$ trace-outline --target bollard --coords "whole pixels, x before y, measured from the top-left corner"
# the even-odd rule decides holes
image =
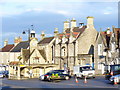
[[[117,85],[117,77],[115,77],[114,80],[114,85]]]
[[[78,82],[77,76],[75,80],[76,82],[77,84]]]
[[[87,83],[87,78],[86,80],[87,76],[85,76],[84,83]]]

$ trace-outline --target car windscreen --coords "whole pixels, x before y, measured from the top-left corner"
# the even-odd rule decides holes
[[[81,72],[82,71],[85,71],[92,70],[92,67],[86,66],[84,67],[80,67]]]
[[[113,71],[120,70],[120,65],[111,65],[110,68],[111,66],[111,71]]]

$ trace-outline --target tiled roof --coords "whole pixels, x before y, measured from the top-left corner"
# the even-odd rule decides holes
[[[69,28],[65,30],[66,33],[70,33],[70,28]]]
[[[22,48],[23,49],[27,49],[29,45],[29,42],[27,41],[23,41],[19,43],[9,52],[20,52]]]
[[[83,27],[78,29],[79,30],[79,34],[77,35],[76,36],[77,39],[84,31],[87,27],[86,25],[84,26]]]
[[[77,37],[81,35],[82,32],[83,34],[84,29],[85,31],[86,26],[84,26],[81,28],[77,27],[73,28],[73,32],[72,33],[73,37],[77,38]],[[70,36],[70,28],[69,28],[64,32],[66,33],[60,33],[59,36],[60,40],[62,38],[64,34],[65,34],[68,39]]]
[[[107,32],[101,32],[104,36],[108,35],[106,36],[111,36],[112,34],[112,32],[109,33],[111,34],[107,34]]]
[[[38,44],[44,44],[49,43],[55,38],[53,37],[47,37],[45,38],[41,40],[40,40]]]
[[[5,46],[4,46],[1,51],[2,52],[9,52],[14,46],[14,44],[9,44]]]
[[[21,62],[17,61],[13,61],[8,64],[13,65],[23,64]]]

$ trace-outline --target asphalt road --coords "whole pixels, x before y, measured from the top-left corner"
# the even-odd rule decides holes
[[[2,82],[1,87],[4,88],[119,88],[120,86],[120,84],[116,85],[111,84],[109,81],[104,79],[104,76],[96,76],[96,78],[94,79],[90,78],[92,79],[87,79],[87,83],[84,83],[84,79],[78,79],[78,83],[76,83],[74,78],[72,78],[69,80],[58,80],[53,82],[41,81],[38,79],[34,79],[18,80],[9,80],[6,78],[0,80]]]

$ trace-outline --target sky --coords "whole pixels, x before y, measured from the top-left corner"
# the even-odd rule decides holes
[[[26,31],[29,29],[34,29],[36,33],[36,37],[40,40],[40,35],[43,30],[47,37],[53,36],[54,34],[54,28],[58,28],[59,32],[61,33],[63,30],[63,22],[67,20],[67,19],[72,20],[70,19],[75,18],[77,21],[77,26],[78,24],[78,23],[82,22],[86,24],[87,18],[85,17],[89,16],[93,16],[94,18],[94,24],[97,31],[99,31],[101,27],[103,31],[107,29],[109,26],[111,29],[113,24],[116,27],[118,27],[118,0],[74,0],[28,0],[0,0],[0,48],[3,47],[3,41],[7,39],[9,44],[13,44],[14,42],[14,38],[17,37],[21,36],[23,39],[23,40],[27,40],[27,35],[28,34],[24,35],[22,33],[25,29]],[[30,26],[33,25],[33,27]]]

